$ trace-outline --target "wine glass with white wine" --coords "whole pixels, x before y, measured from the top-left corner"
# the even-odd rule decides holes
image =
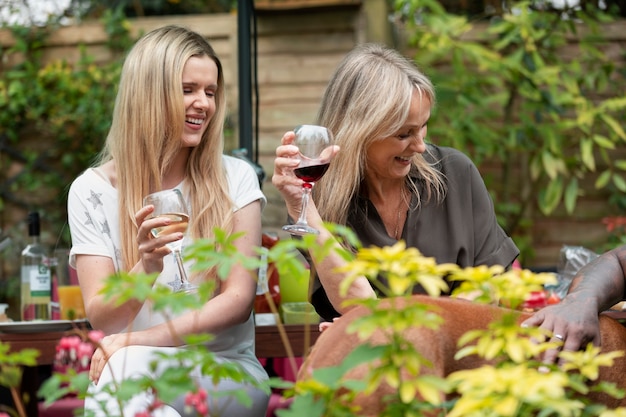
[[[166,217],[172,221],[169,225],[152,229],[151,233],[156,237],[179,232],[185,234],[187,230],[189,222],[189,216],[188,209],[180,190],[176,189],[170,189],[152,193],[144,198],[144,206],[149,205],[154,205],[154,210],[150,218],[159,217]],[[180,285],[174,290],[178,292],[195,292],[198,287],[189,282],[184,266],[182,256],[182,249],[183,239],[179,239],[166,245],[172,252],[176,260],[178,266],[180,277]]]

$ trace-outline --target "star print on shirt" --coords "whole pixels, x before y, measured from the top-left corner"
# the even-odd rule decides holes
[[[108,221],[106,221],[102,223],[102,233],[107,235],[110,239],[111,238],[111,234],[109,226]]]
[[[89,198],[86,200],[92,203],[94,209],[98,206],[103,204],[100,198],[100,195],[101,197],[102,193],[96,193],[92,190],[90,190],[91,194]]]
[[[181,285],[180,279],[179,279],[177,275],[176,274],[176,279],[173,281],[168,282],[167,285],[171,287],[173,292],[177,292],[180,289]]]
[[[87,212],[84,213],[87,219],[84,224],[85,225],[87,226],[92,225],[96,226],[95,225],[89,212],[85,211]]]
[[[120,270],[121,268],[122,260],[122,256],[121,251],[118,247],[114,246],[115,259],[116,269],[116,270]]]

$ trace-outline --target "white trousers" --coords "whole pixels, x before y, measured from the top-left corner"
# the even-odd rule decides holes
[[[119,384],[120,380],[146,375],[156,378],[167,368],[178,365],[176,361],[169,362],[160,359],[156,369],[153,373],[150,364],[155,360],[157,351],[161,354],[174,353],[178,352],[178,348],[169,347],[129,346],[116,351],[105,366],[97,384],[91,384],[85,403],[85,417],[135,417],[136,413],[145,412],[155,399],[152,393],[146,392],[136,395],[128,401],[124,402],[122,412],[115,395],[109,394],[104,388],[111,389],[113,380]],[[196,379],[201,387],[208,392],[209,409],[211,417],[265,417],[269,396],[263,391],[247,384],[236,383],[231,380],[222,380],[216,386],[210,377],[202,377],[198,374],[189,376]],[[196,415],[193,410],[187,415],[184,409],[184,397],[179,397],[173,403],[160,407],[151,414],[152,417],[191,417]],[[244,389],[253,401],[250,408],[241,404],[233,396],[225,395],[217,395],[213,399],[211,393],[222,392],[231,392],[238,389]]]

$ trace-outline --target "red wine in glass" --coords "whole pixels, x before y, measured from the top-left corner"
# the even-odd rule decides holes
[[[302,203],[299,218],[295,224],[282,226],[284,230],[294,235],[319,234],[318,230],[312,227],[307,224],[306,215],[310,193],[314,183],[320,179],[328,169],[332,155],[332,134],[328,129],[322,126],[308,125],[302,125],[294,129],[295,137],[293,144],[298,147],[299,153],[297,157],[300,159],[300,165],[294,171],[294,175],[303,180],[302,189]]]
[[[294,170],[294,174],[299,178],[308,183],[314,183],[318,181],[325,173],[329,167],[330,163],[323,163],[323,164],[300,167]]]

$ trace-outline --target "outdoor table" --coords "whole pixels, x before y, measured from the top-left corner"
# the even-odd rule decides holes
[[[258,325],[256,329],[256,353],[258,358],[274,358],[289,357],[289,350],[294,357],[305,356],[320,334],[316,325],[284,325],[285,335],[289,341],[290,347],[285,347],[282,341],[278,325]],[[52,365],[55,356],[57,344],[62,337],[72,334],[74,330],[22,332],[3,333],[0,328],[0,342],[10,344],[12,353],[27,348],[33,348],[39,350],[38,365]],[[25,367],[22,384],[22,391],[29,394],[30,398],[35,398],[40,382],[37,367]],[[37,417],[39,413],[37,400],[29,402],[26,406],[26,412],[29,417]],[[84,329],[88,328],[86,323],[81,323],[76,327]]]

